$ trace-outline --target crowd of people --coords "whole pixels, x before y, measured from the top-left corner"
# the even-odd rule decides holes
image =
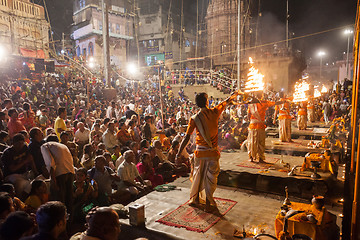
[[[38,231],[38,237],[33,237],[28,239],[56,239],[65,228],[67,217],[71,223],[88,223],[89,229],[83,234],[96,237],[91,229],[91,222],[99,223],[92,216],[99,216],[113,222],[109,225],[117,225],[118,217],[108,206],[120,203],[124,205],[148,193],[157,186],[173,181],[176,177],[189,175],[196,144],[195,134],[191,135],[185,147],[181,145],[187,130],[187,124],[199,109],[185,95],[183,89],[174,94],[170,85],[162,86],[163,113],[161,110],[159,88],[155,82],[134,82],[119,86],[114,85],[116,92],[116,99],[108,100],[103,91],[104,84],[91,79],[86,80],[74,72],[63,75],[47,75],[42,77],[41,81],[8,81],[0,83],[0,98],[1,102],[0,121],[1,182],[0,191],[0,220],[2,224],[0,235],[3,239],[17,239]],[[235,101],[230,103],[230,107],[225,109],[219,117],[219,150],[239,149],[248,136],[249,126],[249,103],[239,104]],[[311,105],[315,108],[314,119],[327,121],[349,113],[350,93],[347,88],[312,101]],[[23,232],[15,231],[20,237],[6,237],[15,219],[21,219],[24,223]],[[266,125],[273,125],[274,107],[266,112]],[[278,93],[269,92],[264,98],[275,101],[281,98]],[[208,104],[211,108],[217,106],[222,100],[209,97]],[[30,213],[36,213],[37,229],[30,219]],[[297,116],[297,107],[293,103],[291,115],[294,120]],[[39,235],[51,233],[53,238],[42,238]],[[116,228],[103,233],[118,234]]]

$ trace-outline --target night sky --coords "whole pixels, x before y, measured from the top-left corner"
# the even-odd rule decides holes
[[[357,0],[289,0],[289,31],[295,33],[294,37],[297,37],[332,29],[344,26],[344,28],[326,33],[293,41],[294,46],[303,51],[307,59],[312,57],[314,65],[318,60],[316,53],[320,50],[326,51],[327,55],[323,60],[331,62],[342,58],[342,54],[347,48],[347,38],[343,33],[345,26],[355,24],[356,8]],[[286,0],[261,0],[261,11],[264,17],[269,17],[281,24],[285,29],[286,13]],[[279,39],[284,39],[285,36]]]
[[[294,33],[293,37],[297,37],[322,31],[340,27],[354,24],[356,12],[357,0],[289,0],[289,30]],[[285,40],[286,0],[250,0],[252,7],[252,13],[254,17],[258,14],[258,2],[260,2],[260,7],[262,15],[260,22],[261,34],[261,44],[272,42]],[[318,59],[316,56],[317,51],[322,50],[328,53],[324,60],[329,62],[341,59],[343,53],[347,47],[347,38],[342,34],[344,29],[338,30],[314,36],[300,39],[292,42],[294,48],[299,49],[304,53],[307,59],[312,57],[314,65]],[[54,34],[54,39],[61,39],[61,32],[70,33],[70,26],[72,22],[72,8],[73,0],[45,0],[47,5]],[[185,11],[190,11],[196,14],[196,0],[184,0],[184,7]],[[208,0],[199,0],[199,8],[206,8]],[[36,2],[41,4],[42,0],[34,0]]]

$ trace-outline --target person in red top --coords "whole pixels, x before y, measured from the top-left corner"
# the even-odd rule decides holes
[[[20,115],[19,113],[19,119],[21,122],[25,127],[28,131],[35,126],[35,115],[33,111],[31,109],[31,105],[28,103],[24,103],[23,105],[24,113],[23,111]]]
[[[281,101],[285,101],[284,103],[275,107],[274,120],[274,125],[276,121],[277,114],[279,114],[278,118],[279,122],[279,138],[281,142],[292,142],[291,137],[291,123],[290,106],[289,102],[287,102],[285,98],[281,98]]]
[[[251,163],[255,160],[257,160],[261,163],[265,163],[265,140],[266,136],[265,129],[266,128],[265,121],[266,110],[270,107],[276,105],[282,104],[284,102],[274,102],[262,100],[261,101],[254,98],[249,102],[248,111],[248,119],[250,119],[249,131],[248,136],[248,152]]]
[[[119,130],[116,135],[116,137],[119,142],[122,146],[125,146],[127,142],[132,140],[132,138],[130,134],[127,129],[127,127],[123,121],[120,121],[119,124]]]
[[[239,93],[237,92],[226,100],[213,108],[209,108],[208,94],[202,93],[197,94],[195,100],[197,106],[201,109],[198,113],[190,118],[185,138],[182,141],[176,157],[178,159],[190,139],[191,134],[196,130],[196,149],[194,153],[194,159],[192,172],[190,178],[192,180],[192,184],[190,192],[190,204],[194,206],[206,203],[205,211],[210,212],[214,212],[218,211],[213,195],[216,189],[217,183],[217,178],[220,171],[219,161],[220,155],[218,148],[218,121],[221,114],[227,105],[233,101]]]
[[[8,112],[10,119],[8,123],[9,137],[12,138],[15,134],[20,132],[24,130],[25,132],[26,130],[26,129],[22,123],[18,120],[18,113],[16,109],[15,108],[11,108]]]

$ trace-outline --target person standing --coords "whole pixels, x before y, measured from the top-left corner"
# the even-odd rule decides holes
[[[307,106],[307,110],[308,120],[310,122],[314,122],[315,120],[315,108],[312,100],[310,100]]]
[[[328,124],[329,122],[329,118],[331,114],[331,106],[328,101],[324,101],[323,108],[322,106],[323,111],[325,124]]]
[[[279,138],[281,142],[292,142],[291,137],[291,123],[290,108],[290,103],[285,101],[284,103],[275,107],[274,120],[274,125],[276,121],[277,112],[279,115],[278,119],[279,121]],[[281,100],[285,100],[283,97]]]
[[[66,206],[70,214],[72,210],[73,198],[73,183],[75,171],[73,163],[73,158],[67,146],[63,144],[59,143],[57,138],[54,134],[47,137],[46,143],[41,146],[41,150],[44,160],[47,169],[50,174],[51,178],[50,186],[51,196],[52,200],[57,200],[63,202]]]
[[[66,131],[67,129],[66,125],[64,120],[66,119],[67,113],[65,108],[64,107],[60,107],[58,110],[58,116],[55,121],[54,126],[55,131],[59,140],[60,140],[60,136],[61,132]]]
[[[298,129],[301,130],[306,130],[307,126],[307,111],[306,102],[301,102],[298,111],[298,116],[297,121]]]
[[[182,152],[188,143],[193,132],[196,128],[196,147],[193,171],[191,176],[192,180],[192,184],[190,192],[190,204],[196,206],[199,204],[205,203],[205,210],[208,212],[218,211],[213,195],[216,189],[217,183],[217,179],[220,169],[219,163],[220,153],[218,149],[218,121],[221,114],[229,103],[236,98],[238,94],[237,92],[223,102],[213,108],[209,108],[208,95],[204,92],[196,95],[195,101],[200,110],[197,114],[190,118],[185,138],[184,138],[176,155],[176,159],[180,158]]]
[[[268,101],[264,100],[259,100],[254,98],[249,104],[248,109],[248,119],[250,119],[249,131],[247,140],[248,142],[248,152],[251,163],[255,160],[258,160],[260,164],[265,162],[265,140],[266,136],[265,127],[266,129],[265,120],[266,110],[270,107],[284,103],[283,101],[277,102]]]

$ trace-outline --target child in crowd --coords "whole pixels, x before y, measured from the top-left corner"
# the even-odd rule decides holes
[[[35,210],[36,211],[40,206],[48,201],[48,192],[47,187],[44,181],[39,179],[32,181],[31,186],[31,191],[29,197],[25,200],[25,204],[33,210]]]

